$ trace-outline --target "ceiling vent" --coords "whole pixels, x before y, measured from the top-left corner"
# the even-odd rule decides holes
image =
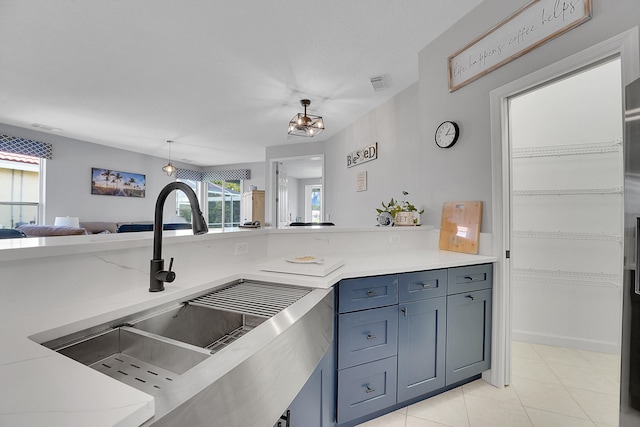
[[[376,76],[374,77],[370,77],[370,81],[372,85],[375,92],[377,92],[383,90],[387,88],[387,85],[386,80],[384,76]]]

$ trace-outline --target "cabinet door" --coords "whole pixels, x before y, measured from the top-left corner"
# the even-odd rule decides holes
[[[314,372],[298,395],[289,407],[289,427],[334,427],[335,411],[335,351],[331,347],[325,355]],[[282,426],[286,425],[285,421],[281,421]]]
[[[399,306],[398,365],[398,403],[443,387],[445,383],[446,298],[443,297],[401,304]]]
[[[490,289],[453,295],[447,297],[447,340],[446,381],[447,385],[463,380],[478,374],[490,368],[491,334],[491,304],[492,293]]]

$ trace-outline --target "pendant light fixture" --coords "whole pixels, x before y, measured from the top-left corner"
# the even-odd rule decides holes
[[[169,157],[168,164],[163,167],[162,170],[169,176],[173,175],[176,171],[176,167],[171,163],[171,144],[174,142],[171,140],[166,140],[169,145]]]
[[[304,109],[304,113],[299,113],[291,119],[288,130],[288,134],[297,136],[312,137],[318,134],[324,130],[324,125],[323,118],[319,116],[308,115],[306,111],[311,102],[309,99],[302,99],[300,102]]]

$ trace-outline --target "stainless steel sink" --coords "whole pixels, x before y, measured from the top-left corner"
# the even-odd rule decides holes
[[[151,316],[137,322],[132,325],[135,329],[144,331],[210,350],[211,353],[215,353],[238,339],[266,320],[260,317],[202,307],[189,304],[185,304]]]
[[[158,427],[193,424],[195,419],[202,426],[215,419],[217,424],[238,427],[266,425],[277,420],[302,388],[333,341],[333,291],[329,289],[313,289],[267,283],[239,280],[208,291],[192,295],[186,299],[122,317],[62,336],[52,331],[43,332],[49,341],[33,339],[45,346],[127,384],[154,396],[155,415],[143,425]],[[233,343],[240,338],[242,345],[233,347]],[[230,344],[228,351],[220,351]]]
[[[133,329],[129,327],[124,326],[105,331],[88,337],[56,349],[60,353],[142,391],[153,394],[176,379],[177,377],[208,358],[211,353],[200,348]]]

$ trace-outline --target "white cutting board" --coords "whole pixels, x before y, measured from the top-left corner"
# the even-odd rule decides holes
[[[322,263],[296,263],[288,262],[287,259],[293,259],[296,257],[286,257],[267,262],[259,265],[259,269],[265,271],[295,274],[323,277],[340,267],[344,264],[344,260],[330,257],[318,257],[318,260],[322,260]]]

